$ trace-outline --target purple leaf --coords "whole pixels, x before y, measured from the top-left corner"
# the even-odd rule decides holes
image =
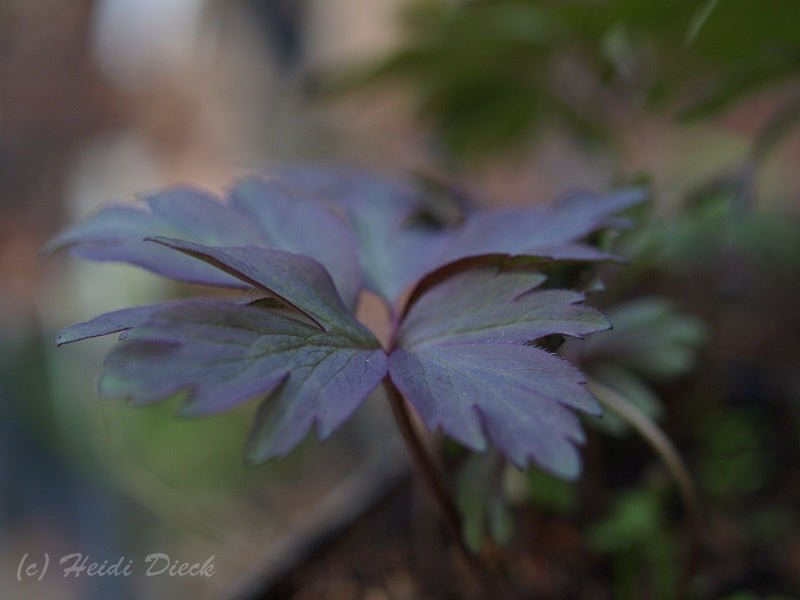
[[[327,331],[264,309],[224,301],[196,300],[174,305],[164,305],[138,324],[108,356],[99,385],[101,395],[108,398],[126,398],[136,405],[147,405],[179,395],[184,399],[179,413],[188,416],[205,416],[225,411],[250,400],[268,396],[259,412],[250,443],[249,458],[254,462],[286,454],[300,442],[315,424],[319,438],[325,439],[348,418],[386,374],[386,355],[367,331],[360,331],[361,344],[349,333],[358,324],[344,323]]]
[[[572,478],[578,475],[580,464],[574,444],[584,440],[578,420],[568,407],[598,413],[598,405],[585,387],[580,372],[565,361],[529,343],[544,336],[558,334],[578,337],[609,328],[605,319],[593,309],[578,304],[583,298],[577,293],[558,290],[535,290],[544,277],[526,270],[502,271],[495,267],[483,267],[458,273],[424,293],[410,309],[400,329],[396,349],[390,354],[389,367],[392,379],[430,429],[439,428],[473,450],[484,450],[489,437],[517,466],[524,467],[531,460],[555,474]]]
[[[104,336],[114,333],[121,333],[120,339],[124,338],[126,331],[139,325],[149,317],[156,312],[174,306],[180,306],[186,303],[186,299],[170,301],[121,309],[102,314],[89,320],[72,325],[66,328],[59,333],[56,339],[57,346],[68,344],[87,339]],[[232,302],[243,305],[257,305],[267,303],[271,312],[281,312],[292,318],[301,318],[301,316],[291,309],[285,309],[283,304],[277,305],[269,304],[269,299],[261,298],[252,299],[247,297],[228,300]]]
[[[311,323],[271,308],[217,300],[184,301],[117,311],[77,326],[63,334],[64,341],[126,330],[125,339],[109,354],[99,386],[103,397],[126,398],[138,405],[155,403],[180,394],[183,398],[182,415],[203,416],[225,411],[249,400],[269,395],[256,419],[248,455],[253,462],[288,453],[316,423],[317,434],[324,439],[345,421],[387,373],[386,355],[372,335],[357,322],[343,304],[325,267],[309,257],[261,247],[210,247],[183,241],[158,238],[154,242],[205,262],[270,295],[303,314]]]
[[[429,273],[453,261],[486,254],[534,255],[559,260],[604,261],[614,257],[579,241],[590,232],[611,224],[611,215],[643,200],[639,191],[624,191],[606,196],[576,193],[551,207],[501,211],[465,211],[463,224],[439,228],[422,226],[414,220],[434,203],[422,189],[409,183],[348,169],[303,167],[280,171],[275,178],[249,177],[236,184],[225,204],[205,193],[184,186],[148,197],[143,207],[111,206],[49,242],[46,252],[68,246],[75,254],[92,260],[128,262],[181,281],[240,288],[242,284],[225,273],[143,241],[147,237],[159,236],[216,246],[263,246],[307,255],[321,263],[331,275],[346,307],[354,308],[362,285],[383,297],[394,307],[407,289]]]
[[[338,206],[348,218],[357,239],[358,257],[363,273],[365,287],[381,295],[392,305],[409,285],[426,272],[436,267],[449,239],[449,231],[426,228],[412,224],[413,216],[425,208],[425,198],[418,189],[406,182],[390,179],[353,169],[315,168],[294,168],[281,171],[277,177],[295,190],[298,196],[316,199]]]
[[[476,210],[467,212],[460,226],[434,230],[413,224],[414,216],[427,208],[429,203],[421,190],[405,182],[382,178],[355,170],[295,168],[281,171],[277,177],[296,190],[298,196],[323,200],[341,207],[354,227],[366,286],[394,304],[410,286],[438,268],[461,259],[488,254],[533,255],[559,260],[594,261],[610,260],[617,257],[578,242],[587,234],[611,224],[611,215],[642,202],[644,197],[640,190],[625,190],[604,196],[582,192],[569,195],[551,206],[502,211]]]
[[[351,308],[356,302],[360,281],[352,235],[344,221],[331,210],[318,202],[296,199],[281,185],[258,177],[242,180],[234,189],[229,204],[223,204],[212,196],[191,188],[177,188],[148,197],[143,206],[112,206],[56,237],[44,248],[47,253],[68,246],[73,253],[90,260],[128,262],[180,281],[230,287],[242,287],[242,283],[225,273],[195,260],[143,240],[148,237],[160,236],[218,246],[260,245],[305,254],[316,259],[329,270],[346,305]]]
[[[351,314],[343,304],[328,273],[320,263],[306,256],[256,246],[244,247],[210,247],[179,240],[172,240],[165,238],[153,238],[149,240],[206,262],[248,284],[271,294],[303,313],[324,329],[344,323],[355,324]]]
[[[614,256],[599,251],[589,245],[576,243],[582,238],[605,225],[613,214],[640,203],[644,198],[640,190],[626,190],[604,196],[585,193],[574,194],[548,207],[492,211],[474,211],[457,232],[442,259],[442,264],[467,257],[485,254],[534,255],[560,260],[607,260]]]
[[[231,192],[231,207],[245,215],[256,224],[264,237],[265,245],[273,248],[306,255],[320,262],[331,275],[343,300],[348,307],[354,307],[361,285],[361,277],[356,254],[356,243],[351,229],[346,221],[323,203],[298,194],[278,180],[250,177],[239,182]],[[246,245],[245,241],[230,240],[226,243],[214,245]]]
[[[400,338],[405,345],[418,345],[444,339],[448,343],[487,343],[491,344],[512,343],[523,344],[556,333],[577,337],[609,328],[606,319],[596,310],[579,304],[585,298],[578,292],[551,289],[536,290],[546,279],[544,275],[526,270],[503,270],[487,266],[457,274],[424,294],[410,309],[404,321]]]
[[[407,181],[395,179],[354,168],[314,166],[299,166],[281,169],[275,173],[275,177],[304,197],[337,206],[352,214],[368,205],[378,205],[392,212],[407,213],[418,209],[423,201],[418,190]]]
[[[146,405],[180,395],[182,414],[197,416],[219,413],[254,398],[267,398],[258,411],[247,454],[252,462],[288,453],[313,427],[323,439],[343,423],[388,373],[431,429],[438,427],[470,448],[481,450],[492,441],[519,467],[533,461],[561,476],[576,477],[581,463],[574,445],[584,440],[574,409],[597,413],[597,404],[582,384],[580,373],[565,361],[533,344],[536,340],[553,334],[579,337],[608,327],[602,316],[581,304],[582,295],[564,290],[537,289],[545,277],[524,268],[545,260],[607,260],[610,256],[582,242],[590,232],[611,225],[613,214],[642,200],[634,191],[608,196],[575,195],[550,208],[493,212],[455,209],[447,218],[432,217],[427,227],[421,217],[434,215],[433,200],[411,185],[353,171],[300,169],[286,172],[276,179],[250,178],[238,183],[225,204],[196,190],[180,188],[150,197],[143,208],[111,207],[55,239],[47,250],[65,246],[90,259],[127,261],[180,280],[260,290],[270,297],[255,302],[214,300],[181,301],[115,311],[66,329],[57,340],[59,344],[120,331],[122,341],[110,354],[99,386],[102,394]],[[354,319],[353,310],[362,284],[394,304],[416,283],[398,325],[394,349],[388,357],[373,335]]]
[[[180,306],[184,301],[179,300],[175,301],[127,308],[105,313],[87,321],[75,324],[66,328],[57,336],[56,341],[58,346],[88,339],[126,331],[138,325],[157,311],[173,306]]]
[[[359,211],[357,217],[353,218],[353,225],[357,233],[361,250],[360,262],[364,271],[365,285],[389,301],[390,305],[394,306],[405,290],[428,271],[433,269],[439,264],[438,258],[444,250],[449,239],[449,231],[433,231],[407,224],[409,215],[397,214],[375,205],[368,205]]]
[[[189,187],[180,187],[149,196],[143,206],[110,206],[53,239],[43,248],[46,253],[68,246],[73,254],[95,261],[127,262],[180,281],[228,287],[246,287],[227,274],[202,263],[154,244],[145,242],[143,238],[159,235],[209,244],[234,244],[243,245],[261,243],[263,238],[254,225],[239,213],[232,211],[212,196]]]

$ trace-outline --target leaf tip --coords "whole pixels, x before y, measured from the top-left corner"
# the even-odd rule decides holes
[[[93,336],[82,335],[77,331],[80,324],[76,325],[72,325],[65,328],[56,335],[55,344],[58,347],[85,339]]]
[[[153,242],[162,245],[171,247],[175,245],[178,240],[164,236],[148,236],[143,238],[143,241]]]
[[[287,453],[279,453],[264,447],[260,447],[255,441],[253,435],[248,441],[247,441],[244,454],[244,464],[249,467],[255,467],[272,459],[281,458],[285,457]]]
[[[37,253],[37,257],[42,258],[47,258],[57,251],[64,245],[60,243],[60,239],[61,238],[57,237],[52,239],[47,242],[39,249]]]
[[[604,415],[604,411],[602,406],[593,394],[591,394],[591,401],[587,403],[583,410],[587,415],[598,418],[602,418]]]

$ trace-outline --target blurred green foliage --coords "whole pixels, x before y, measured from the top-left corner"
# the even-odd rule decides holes
[[[614,390],[652,420],[658,420],[663,412],[662,402],[650,384],[666,382],[687,374],[695,367],[698,353],[707,336],[706,328],[701,320],[683,313],[668,299],[660,297],[645,297],[615,305],[605,311],[613,329],[601,335],[568,344],[578,357],[582,368],[590,378]],[[614,435],[623,435],[629,431],[628,424],[612,411],[605,411],[601,417],[586,417],[586,421],[596,428]]]
[[[580,346],[584,360],[612,363],[648,378],[663,381],[687,373],[694,365],[697,348],[705,339],[705,326],[697,319],[680,313],[668,300],[661,298],[642,298],[610,308],[606,314],[614,329],[601,336],[590,337]]]
[[[698,467],[699,480],[705,491],[713,497],[730,501],[745,498],[761,489],[773,473],[770,455],[765,444],[764,436],[769,429],[757,410],[753,409],[726,410],[711,414],[701,426],[705,443],[705,452],[701,455]]]
[[[739,259],[741,264],[756,268],[770,274],[786,273],[794,270],[800,255],[800,230],[795,218],[774,211],[753,211],[756,193],[753,180],[754,174],[744,164],[721,176],[712,178],[696,188],[687,192],[682,203],[673,214],[658,214],[655,206],[645,208],[638,227],[622,239],[622,253],[632,258],[631,266],[620,274],[620,280],[635,282],[657,270],[685,273],[702,269],[713,268],[726,260]]]
[[[596,551],[610,556],[614,565],[614,597],[620,599],[633,599],[645,597],[667,600],[676,597],[678,565],[677,554],[677,541],[669,523],[662,485],[654,484],[624,491],[616,498],[608,514],[589,528],[587,532],[589,545]]]
[[[725,109],[749,93],[776,82],[796,79],[800,73],[800,4],[792,0],[706,0],[596,0],[416,0],[404,15],[410,41],[363,72],[360,81],[404,80],[412,84],[419,112],[434,124],[449,151],[462,159],[487,156],[523,141],[539,126],[553,120],[591,137],[606,134],[610,116],[623,107],[626,114],[638,107],[663,109],[687,119],[701,118]]]
[[[770,595],[765,597],[750,591],[739,591],[725,597],[723,600],[792,600],[792,597],[784,595]]]
[[[479,552],[485,541],[487,534],[497,543],[503,545],[511,539],[514,531],[514,523],[502,493],[501,480],[504,463],[495,452],[490,452],[485,454],[471,454],[465,460],[456,478],[456,501],[464,520],[463,527],[464,539],[471,550]]]
[[[538,469],[530,469],[525,473],[527,490],[533,503],[539,508],[563,515],[568,515],[576,510],[578,506],[578,499],[576,487],[574,483],[553,476]]]

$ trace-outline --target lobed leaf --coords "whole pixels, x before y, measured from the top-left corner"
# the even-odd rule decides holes
[[[176,188],[148,197],[142,206],[110,206],[50,241],[43,250],[48,253],[67,246],[73,254],[92,260],[127,262],[180,281],[227,287],[245,287],[242,282],[217,269],[159,246],[146,242],[145,238],[158,236],[217,246],[235,246],[258,245],[305,254],[315,259],[328,269],[347,307],[354,306],[361,283],[352,235],[347,225],[333,210],[314,200],[299,200],[285,187],[271,180],[252,177],[239,182],[235,187],[227,204],[201,191],[186,187]]]
[[[182,397],[181,415],[204,416],[228,410],[248,400],[268,396],[258,413],[249,444],[248,458],[254,462],[289,453],[314,425],[320,438],[325,439],[355,410],[387,373],[387,357],[373,336],[355,320],[340,299],[332,281],[322,265],[308,257],[262,247],[209,247],[184,241],[159,238],[154,241],[171,251],[196,258],[282,301],[297,312],[264,301],[249,305],[224,300],[195,300],[171,302],[111,312],[63,331],[59,339],[63,343],[124,330],[124,339],[109,355],[98,387],[103,397],[124,398],[139,406],[159,402],[178,395]]]
[[[178,300],[176,301],[126,308],[102,314],[87,321],[78,323],[70,326],[61,331],[56,338],[56,344],[59,346],[91,338],[103,336],[115,333],[123,333],[140,324],[155,313],[168,307],[182,305],[185,301]]]
[[[354,307],[362,284],[356,251],[356,241],[347,222],[326,204],[299,194],[284,183],[274,178],[249,177],[239,182],[231,191],[230,202],[232,209],[237,210],[256,223],[263,236],[267,246],[308,256],[322,264],[331,276],[346,306]],[[247,243],[242,240],[229,240],[225,245],[241,246]]]
[[[443,340],[447,342],[500,344],[509,343],[526,343],[556,333],[577,337],[609,328],[607,322],[596,310],[578,304],[585,298],[580,293],[563,290],[536,290],[547,279],[540,273],[524,270],[503,271],[496,266],[484,266],[459,273],[426,292],[411,306],[403,324],[400,338],[404,344],[416,346]]]
[[[426,199],[419,190],[406,182],[380,177],[354,169],[314,168],[285,169],[279,176],[300,195],[337,205],[343,212],[352,226],[357,242],[358,256],[363,274],[365,287],[380,295],[393,305],[407,287],[427,271],[435,268],[451,234],[446,230],[427,228],[414,223],[414,216],[426,208]]]
[[[486,254],[533,255],[559,260],[607,260],[615,257],[585,244],[577,243],[585,236],[606,225],[612,215],[642,202],[644,196],[640,190],[624,190],[606,196],[584,193],[573,194],[550,206],[508,210],[478,211],[472,213],[455,235],[440,262],[445,263],[468,257]]]
[[[548,471],[569,478],[577,477],[581,463],[574,445],[584,440],[579,421],[570,408],[598,414],[599,406],[583,384],[581,373],[562,359],[532,344],[533,340],[548,335],[559,334],[579,337],[609,327],[604,318],[594,310],[577,304],[583,299],[579,294],[557,290],[535,290],[544,277],[525,271],[503,271],[495,267],[484,267],[456,274],[428,291],[411,307],[399,333],[396,347],[389,357],[389,371],[392,379],[430,429],[440,428],[447,434],[473,450],[482,451],[490,440],[503,451],[514,464],[523,468],[532,460]]]
[[[221,271],[143,241],[149,237],[164,237],[215,246],[263,246],[307,255],[322,264],[331,275],[346,306],[353,309],[362,286],[382,296],[392,307],[417,280],[451,262],[485,254],[533,255],[559,260],[604,261],[614,257],[579,241],[586,235],[609,224],[610,215],[642,201],[641,193],[632,189],[605,196],[577,193],[551,207],[501,211],[465,210],[460,225],[440,223],[438,227],[420,225],[419,215],[436,212],[434,195],[403,181],[398,181],[354,170],[304,167],[280,171],[275,178],[251,177],[236,183],[225,203],[190,187],[176,188],[148,197],[142,207],[111,206],[52,240],[45,248],[46,252],[67,246],[75,254],[92,260],[128,262],[180,281],[240,288],[243,283]]]
[[[56,340],[57,346],[116,333],[121,333],[120,339],[124,339],[126,331],[139,325],[152,315],[159,311],[172,306],[181,306],[187,301],[183,300],[170,301],[121,309],[102,314],[89,320],[72,325],[67,327],[58,334]],[[303,320],[303,316],[295,310],[281,303],[270,298],[237,298],[228,301],[242,305],[267,307],[271,312],[281,313],[297,320]],[[308,324],[315,324],[311,319],[305,319]]]
[[[159,235],[190,240],[211,245],[236,241],[240,245],[259,243],[262,237],[252,223],[223,205],[213,196],[192,188],[182,187],[172,189],[147,197],[142,206],[110,206],[52,239],[43,250],[48,253],[67,247],[73,254],[89,260],[127,262],[180,281],[226,287],[245,287],[241,282],[214,268],[170,250],[144,241],[145,237]]]
[[[253,462],[288,454],[315,425],[319,438],[325,439],[346,420],[379,383],[386,373],[386,356],[376,344],[357,346],[351,337],[338,331],[327,331],[263,309],[224,301],[193,300],[157,310],[131,330],[126,337],[108,356],[99,385],[101,397],[129,399],[134,405],[146,405],[180,395],[184,398],[179,414],[195,417],[211,415],[231,409],[247,401],[267,396],[259,412],[251,438],[248,458]]]
[[[152,238],[148,240],[198,259],[221,270],[254,287],[265,291],[306,315],[322,329],[347,327],[356,332],[359,327],[340,298],[330,276],[321,264],[309,257],[293,253],[256,246],[234,247],[211,247],[184,241],[165,238]]]
[[[579,242],[585,236],[610,224],[612,215],[642,202],[645,196],[641,190],[629,189],[603,196],[584,192],[569,195],[551,206],[499,211],[495,210],[466,210],[461,225],[439,229],[421,226],[415,222],[415,215],[429,210],[430,202],[419,189],[402,182],[381,178],[355,170],[295,168],[284,171],[278,176],[302,196],[329,202],[338,206],[345,212],[355,232],[366,287],[382,296],[393,305],[410,286],[441,267],[463,259],[488,254],[533,255],[556,260],[593,261],[615,259],[613,255]]]
[[[574,408],[596,414],[598,408],[575,367],[534,344],[549,335],[582,336],[608,327],[602,315],[580,304],[584,297],[574,292],[539,288],[545,277],[526,268],[543,258],[568,260],[604,260],[610,256],[580,241],[593,231],[609,225],[613,214],[642,200],[640,194],[631,191],[609,196],[575,195],[553,207],[497,212],[462,210],[461,223],[445,219],[424,227],[420,216],[435,214],[422,192],[408,185],[352,171],[299,169],[282,173],[280,182],[254,177],[238,183],[225,203],[185,187],[148,198],[143,208],[111,207],[54,240],[47,249],[65,246],[90,259],[127,261],[180,280],[261,290],[268,298],[253,302],[214,300],[179,301],[116,311],[66,329],[57,340],[59,344],[120,331],[122,342],[109,354],[99,386],[102,396],[127,398],[136,404],[149,404],[180,395],[182,415],[203,416],[227,410],[254,398],[267,397],[258,412],[247,452],[251,462],[286,454],[314,427],[323,440],[346,419],[388,373],[431,430],[439,427],[466,446],[481,451],[491,440],[520,468],[532,461],[563,477],[575,477],[581,467],[575,445],[584,439]],[[390,356],[352,314],[362,284],[394,304],[412,286]]]

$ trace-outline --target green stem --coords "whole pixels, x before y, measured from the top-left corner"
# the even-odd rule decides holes
[[[628,422],[646,441],[661,459],[675,482],[682,500],[693,525],[699,528],[702,522],[702,518],[698,496],[693,480],[679,453],[665,433],[644,413],[621,394],[607,386],[595,380],[589,380],[588,387],[602,404]]]
[[[703,526],[702,514],[697,492],[691,475],[677,450],[668,437],[648,416],[621,394],[596,380],[589,379],[588,387],[600,402],[630,424],[651,447],[660,458],[675,482],[689,519],[691,532],[691,547],[680,589],[679,597],[684,596],[686,585],[699,555],[699,548]]]

